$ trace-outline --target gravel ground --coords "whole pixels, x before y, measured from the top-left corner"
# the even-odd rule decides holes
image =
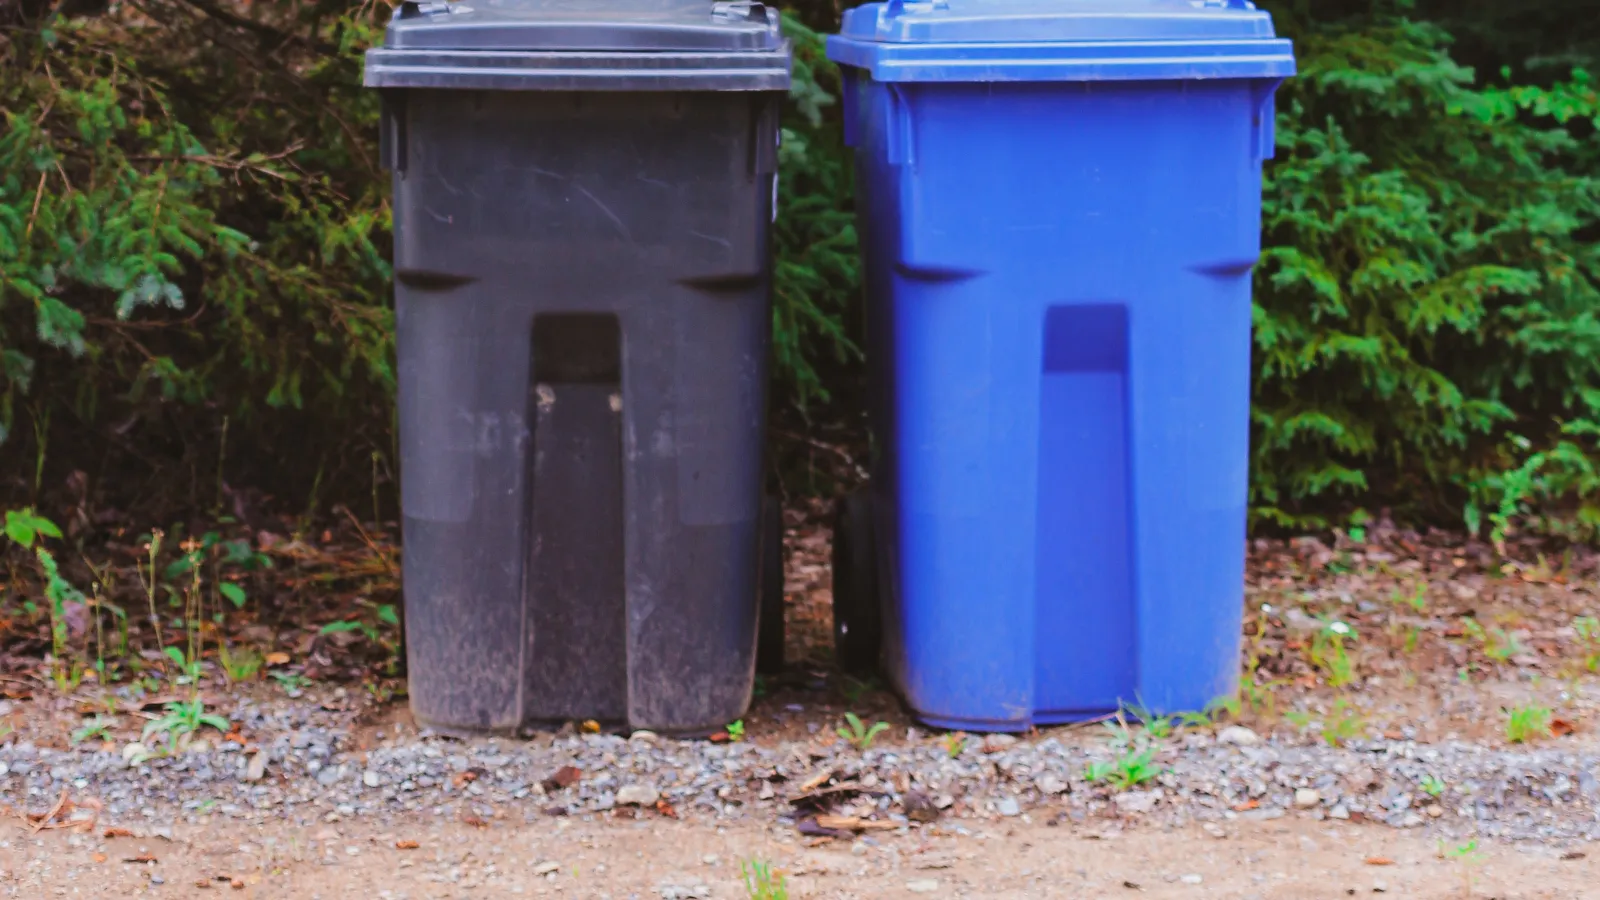
[[[1580,735],[1534,747],[1497,748],[1461,741],[1355,740],[1338,747],[1261,735],[1240,726],[1183,730],[1154,744],[1157,777],[1121,793],[1087,780],[1089,766],[1123,754],[1100,728],[1055,729],[1029,738],[973,737],[956,746],[948,736],[901,729],[862,752],[830,736],[823,721],[809,739],[718,744],[636,735],[547,735],[527,741],[496,739],[462,742],[393,724],[358,736],[351,713],[330,712],[313,700],[267,703],[251,699],[230,711],[250,743],[202,741],[172,757],[138,760],[135,746],[113,743],[54,750],[21,740],[0,747],[0,796],[36,814],[49,809],[65,792],[77,808],[59,819],[97,815],[101,824],[151,829],[220,818],[308,825],[414,814],[470,821],[563,817],[674,816],[704,822],[755,820],[825,835],[809,818],[819,812],[872,821],[871,829],[906,829],[937,820],[955,829],[1003,819],[1117,829],[1132,825],[1221,827],[1229,823],[1291,816],[1418,829],[1447,841],[1474,837],[1562,846],[1600,836],[1594,802],[1600,798],[1600,753]]]

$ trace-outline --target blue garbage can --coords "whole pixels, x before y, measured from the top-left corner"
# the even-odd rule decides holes
[[[1290,43],[1276,37],[1270,16],[1242,0],[892,0],[851,9],[827,51],[843,68],[846,139],[855,149],[866,290],[873,466],[870,492],[843,502],[836,524],[836,638],[842,663],[882,666],[921,720],[952,729],[1011,730],[1096,717],[1126,706],[1165,712],[1199,709],[1237,687],[1243,595],[1250,397],[1251,271],[1259,253],[1261,165],[1273,150],[1274,90],[1295,68]]]

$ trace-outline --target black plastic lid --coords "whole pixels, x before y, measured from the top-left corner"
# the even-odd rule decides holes
[[[754,52],[776,50],[783,44],[777,11],[757,2],[712,2],[708,0],[460,0],[446,3],[404,0],[388,27],[384,47],[394,50],[669,52]]]

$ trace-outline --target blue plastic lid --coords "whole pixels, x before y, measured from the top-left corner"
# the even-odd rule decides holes
[[[1284,78],[1295,72],[1291,42],[1276,37],[1271,16],[1246,0],[933,0],[924,3],[889,0],[847,10],[840,35],[829,38],[828,55],[839,63],[868,70],[879,81],[1000,81],[1234,78]]]

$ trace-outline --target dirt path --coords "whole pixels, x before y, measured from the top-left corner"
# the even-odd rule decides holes
[[[1405,898],[1600,898],[1600,860],[1531,847],[1484,846],[1451,858],[1423,837],[1378,827],[1338,825],[1295,819],[1232,826],[1220,835],[1199,829],[1141,829],[1107,832],[1033,824],[955,829],[935,827],[810,848],[790,830],[746,824],[724,827],[682,822],[563,819],[479,827],[417,815],[375,829],[363,823],[338,823],[311,830],[279,824],[182,826],[166,837],[117,838],[15,829],[0,844],[0,893],[20,897],[228,896],[309,900],[554,896],[597,898],[746,898],[739,869],[745,860],[764,859],[786,874],[792,897],[840,898],[959,897],[1008,898],[1329,898],[1383,894]]]

